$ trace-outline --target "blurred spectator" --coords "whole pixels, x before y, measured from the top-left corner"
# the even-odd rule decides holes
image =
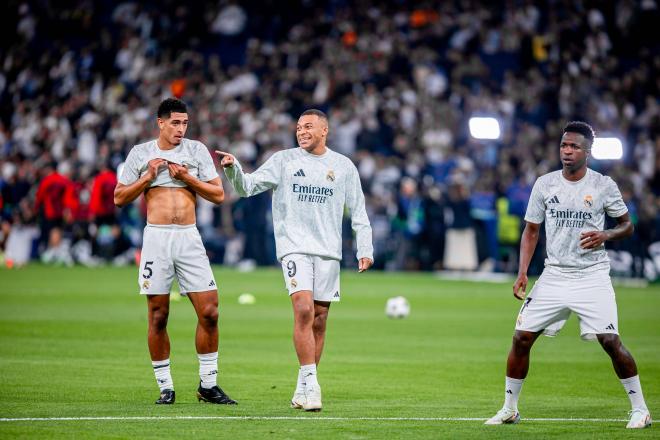
[[[419,270],[421,239],[425,221],[423,200],[418,190],[418,186],[416,181],[409,177],[404,177],[401,182],[400,193],[397,206],[397,214],[395,220],[395,231],[397,231],[398,245],[396,260],[396,265],[397,269]]]
[[[54,164],[48,164],[45,168],[44,173],[44,177],[39,184],[36,195],[35,204],[35,211],[40,221],[41,235],[40,241],[42,245],[48,245],[51,235],[51,230],[56,229],[61,230],[65,224],[65,220],[71,220],[71,212],[75,207],[75,196],[72,195],[73,189],[73,185],[69,177],[72,171],[69,162],[63,162],[58,165],[56,170]]]
[[[26,177],[22,167],[20,166],[20,162],[13,162],[9,161],[3,163],[1,172],[0,187],[0,195],[2,202],[0,208],[1,213],[0,218],[5,219],[11,219],[13,213],[18,211],[20,202],[29,194],[32,184]]]
[[[41,255],[41,261],[47,264],[54,264],[59,265],[72,266],[74,262],[71,252],[71,243],[69,239],[63,237],[62,229],[58,228],[51,229],[48,244],[46,250]]]
[[[425,270],[438,270],[442,268],[444,254],[446,229],[445,220],[445,203],[443,199],[442,190],[436,186],[432,186],[427,189],[423,202],[423,208],[424,226],[421,237],[420,244],[420,269]]]
[[[451,177],[448,193],[447,202],[449,218],[447,222],[448,226],[446,237],[446,241],[444,259],[444,268],[452,270],[476,270],[478,263],[478,259],[476,237],[470,212],[470,198],[469,191],[465,179],[462,174],[456,173]]]
[[[116,222],[116,208],[114,202],[114,190],[117,183],[117,176],[108,163],[105,161],[101,163],[99,172],[94,179],[92,187],[89,205],[89,209],[92,221],[98,225],[114,225]]]

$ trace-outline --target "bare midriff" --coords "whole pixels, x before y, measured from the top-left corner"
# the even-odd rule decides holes
[[[195,209],[196,203],[196,194],[188,188],[174,187],[155,187],[148,189],[145,193],[145,198],[147,206],[147,222],[151,224],[164,225],[188,225],[196,223]]]

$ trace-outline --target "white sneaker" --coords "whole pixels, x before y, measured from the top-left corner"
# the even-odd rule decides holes
[[[630,429],[642,429],[647,427],[652,424],[652,420],[648,409],[642,408],[637,408],[630,411],[630,419],[626,427]]]
[[[496,415],[484,422],[485,425],[515,424],[520,422],[520,415],[517,411],[506,408],[503,408],[498,411]]]
[[[306,401],[304,392],[305,391],[301,392],[296,391],[293,396],[291,400],[291,408],[295,409],[299,409],[303,408],[305,401]]]
[[[321,411],[322,407],[321,396],[321,389],[319,385],[315,386],[309,386],[305,388],[305,400],[302,407],[305,411],[312,411],[316,412]]]

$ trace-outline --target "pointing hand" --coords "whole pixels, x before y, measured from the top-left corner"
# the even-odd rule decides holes
[[[223,168],[228,168],[233,166],[235,162],[235,157],[232,155],[223,151],[215,150],[215,153],[221,158],[221,162],[220,163]]]

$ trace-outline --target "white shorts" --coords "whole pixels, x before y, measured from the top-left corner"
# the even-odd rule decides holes
[[[340,262],[337,260],[319,256],[300,254],[289,254],[282,259],[281,263],[285,281],[286,288],[291,296],[295,292],[306,290],[313,292],[313,300],[318,301],[335,302],[340,300]]]
[[[195,225],[148,225],[144,229],[143,241],[138,278],[141,294],[152,295],[162,295],[169,294],[175,275],[178,281],[181,294],[217,290],[215,279],[199,233]]]
[[[595,340],[597,334],[618,334],[618,316],[615,295],[608,272],[603,271],[582,275],[578,278],[550,272],[545,270],[525,299],[519,313],[516,324],[516,330],[535,332],[543,331],[546,336],[555,336],[563,327],[571,312],[575,312],[578,317],[582,340]]]

